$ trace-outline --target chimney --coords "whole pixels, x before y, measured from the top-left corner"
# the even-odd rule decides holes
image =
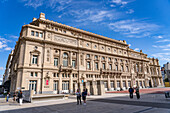
[[[40,13],[39,19],[45,20],[45,14],[44,13]]]

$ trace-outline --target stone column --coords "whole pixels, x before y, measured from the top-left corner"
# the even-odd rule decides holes
[[[70,56],[69,54],[70,58],[70,66],[72,66],[72,52],[71,51],[69,52]]]
[[[111,91],[111,86],[110,79],[110,75],[108,75],[108,91]]]
[[[93,94],[93,95],[97,95],[97,82],[96,81],[92,81]]]
[[[151,76],[151,87],[155,87],[153,85],[153,80]]]
[[[60,71],[59,76],[59,80],[58,89],[58,93],[61,94],[62,92],[62,73]]]
[[[98,95],[103,95],[105,93],[104,86],[104,82],[100,80],[101,81],[97,81],[99,82],[97,87],[98,91]]]
[[[117,82],[116,75],[114,75],[114,83],[115,91],[117,88]]]
[[[69,87],[69,92],[72,93],[73,93],[73,80],[72,73],[70,73],[70,74]]]
[[[160,84],[159,76],[158,78],[157,76],[157,80],[156,83],[157,81],[157,86],[161,85]]]
[[[88,91],[89,94],[90,92],[90,82],[86,82],[86,87]]]
[[[94,63],[94,55],[91,55],[91,60],[92,58],[91,63],[91,68],[93,72],[94,70],[94,66],[95,68]]]
[[[164,86],[164,83],[162,78],[160,78],[161,80],[161,86]]]
[[[123,89],[123,85],[122,76],[120,76],[120,88]]]
[[[126,75],[126,88],[129,89],[127,88],[131,86],[128,86],[128,80]]]

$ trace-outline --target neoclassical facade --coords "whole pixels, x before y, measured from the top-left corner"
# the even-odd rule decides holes
[[[11,83],[11,92],[18,90],[21,88],[26,90],[30,89],[37,93],[71,93],[75,92],[77,88],[84,89],[82,88],[87,88],[90,93],[95,95],[102,94],[106,91],[123,90],[127,89],[131,86],[138,86],[141,88],[162,86],[163,82],[162,78],[158,59],[150,58],[145,54],[141,51],[137,52],[129,48],[128,44],[124,41],[120,41],[109,38],[75,28],[52,21],[45,19],[45,14],[41,13],[38,19],[34,18],[30,24],[23,26],[18,40],[15,47],[11,64],[11,71],[10,75]]]

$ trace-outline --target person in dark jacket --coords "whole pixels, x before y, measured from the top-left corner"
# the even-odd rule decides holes
[[[76,93],[77,97],[77,104],[78,106],[80,102],[81,105],[81,93],[79,89],[78,88]]]
[[[22,91],[20,89],[20,92],[18,94],[19,104],[22,105],[23,97]]]
[[[136,87],[136,93],[135,91],[137,99],[140,99],[139,87]]]
[[[87,92],[85,91],[88,91],[84,89],[82,93],[82,98],[84,102],[84,105],[86,105],[86,100]]]
[[[133,98],[133,94],[134,90],[131,86],[129,89],[129,95],[131,99]]]

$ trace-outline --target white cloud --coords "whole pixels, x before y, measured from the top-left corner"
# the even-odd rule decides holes
[[[50,8],[55,10],[60,11],[64,9],[66,8],[64,7],[68,7],[66,5],[70,3],[72,0],[21,0],[21,2],[23,2],[25,6],[33,7],[34,9],[38,9],[37,8],[42,6],[45,5],[46,7],[50,7]]]
[[[0,41],[0,49],[5,48],[3,47],[7,47],[7,45]]]
[[[135,48],[134,51],[139,51],[139,48]]]
[[[118,5],[125,5],[129,2],[126,1],[120,0],[112,0],[111,3],[114,3]]]
[[[119,32],[127,36],[128,37],[140,38],[143,37],[150,36],[152,32],[157,30],[159,27],[158,25],[149,23],[146,22],[133,19],[131,20],[124,20],[118,21],[114,23],[110,23],[109,26],[110,28],[116,32]]]
[[[2,67],[0,67],[0,70],[4,70],[4,68]]]
[[[131,45],[132,44],[128,44],[130,48]]]
[[[116,7],[116,5],[111,4],[110,7]]]
[[[161,35],[158,36],[156,37],[160,39],[163,38],[163,36],[159,36]]]
[[[162,49],[165,51],[170,51],[170,49]]]
[[[22,0],[22,2],[25,2],[25,6],[29,6],[35,8],[35,9],[43,5],[44,0]]]
[[[166,44],[168,45],[160,45],[162,46],[153,45],[153,47],[158,48],[162,48],[166,49],[170,48],[170,44]]]
[[[5,50],[8,50],[6,51],[11,50],[14,48],[8,47],[6,47]]]
[[[157,41],[155,42],[170,42],[170,39],[166,39]]]
[[[13,48],[8,47],[7,42],[11,42],[11,41],[4,38],[3,37],[2,39],[0,35],[0,51],[1,49],[6,50],[11,50]]]
[[[127,14],[131,14],[135,12],[134,11],[133,9],[128,9],[130,10],[126,11]]]
[[[8,37],[14,38],[18,38],[18,36],[12,35],[11,35]]]
[[[107,20],[114,20],[120,18],[122,14],[121,13],[116,11],[117,10],[107,10],[93,9],[94,10],[90,9],[86,9],[84,10],[77,10],[79,11],[75,10],[71,10],[70,13],[71,14],[76,18],[77,18],[76,22],[83,22],[87,21],[96,22],[101,22]]]

